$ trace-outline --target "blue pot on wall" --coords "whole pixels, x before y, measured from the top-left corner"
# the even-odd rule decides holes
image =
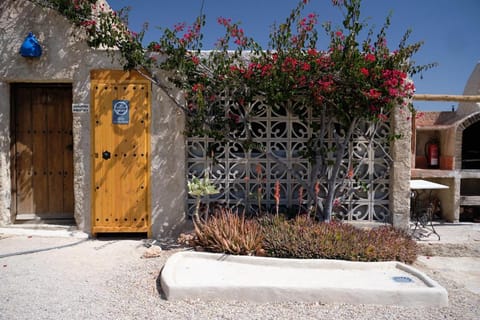
[[[31,31],[25,39],[20,49],[20,53],[22,57],[40,57],[42,54],[42,49],[38,41],[35,36]]]

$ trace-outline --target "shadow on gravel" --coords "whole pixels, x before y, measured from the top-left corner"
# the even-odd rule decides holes
[[[149,247],[153,245],[161,246],[162,250],[184,249],[190,248],[182,244],[179,244],[176,239],[172,238],[154,239],[150,239],[147,237],[147,233],[99,233],[95,239],[99,241],[126,240],[135,240],[142,241],[145,247]]]
[[[161,246],[163,250],[186,249],[189,249],[190,247],[178,243],[176,239],[169,238],[165,238],[165,239],[156,240],[156,243]]]
[[[16,256],[31,254],[48,251],[61,249],[75,246],[83,243],[89,240],[90,239],[83,239],[76,242],[63,245],[55,246],[44,248],[29,250],[23,251],[19,251],[11,253],[4,254],[0,254],[0,259],[9,257]]]
[[[156,283],[157,291],[159,294],[161,299],[163,300],[167,300],[167,298],[161,286],[161,274],[163,270],[163,267],[162,267],[156,280]]]
[[[142,240],[147,239],[147,233],[100,233],[94,238],[97,240],[101,241],[122,240]]]

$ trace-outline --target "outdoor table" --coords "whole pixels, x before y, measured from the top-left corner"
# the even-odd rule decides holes
[[[448,189],[449,187],[444,185],[424,180],[410,180],[411,198],[411,217],[414,222],[414,229],[412,234],[418,238],[427,237],[432,234],[435,234],[440,241],[440,235],[436,231],[433,225],[433,214],[432,191],[438,189]],[[430,190],[428,197],[422,204],[418,204],[419,200],[418,196],[419,190]],[[427,233],[419,232],[417,236],[416,232],[418,228]]]

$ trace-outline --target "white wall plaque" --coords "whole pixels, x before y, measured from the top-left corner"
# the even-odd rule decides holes
[[[89,113],[90,108],[89,104],[72,104],[72,112],[75,113]]]

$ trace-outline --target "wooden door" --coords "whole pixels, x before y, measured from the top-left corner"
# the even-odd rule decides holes
[[[108,232],[146,232],[150,235],[150,207],[149,162],[149,123],[151,86],[150,82],[135,72],[111,71],[98,70],[91,73],[92,120],[93,138],[92,142],[93,170],[92,184],[93,188],[92,228],[92,234]]]
[[[12,214],[16,220],[72,219],[74,207],[73,186],[73,148],[72,125],[72,89],[70,85],[12,84],[12,119],[11,123],[12,145]]]

